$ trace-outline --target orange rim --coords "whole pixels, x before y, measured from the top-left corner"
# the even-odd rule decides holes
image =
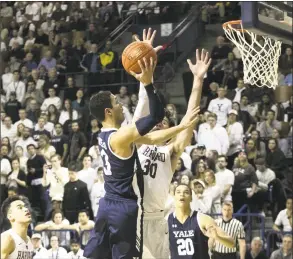
[[[233,21],[229,21],[224,23],[222,26],[224,30],[230,30],[230,28],[234,28],[232,29],[240,32],[247,32],[247,30],[243,29],[238,29],[233,27],[233,25],[240,25],[241,27],[242,23],[242,20],[235,20]]]

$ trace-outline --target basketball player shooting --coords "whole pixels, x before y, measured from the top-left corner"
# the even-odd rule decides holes
[[[176,127],[164,131],[159,134],[157,132],[149,133],[154,126],[163,120],[164,114],[164,108],[152,84],[153,73],[156,65],[151,57],[149,60],[144,59],[138,62],[142,72],[138,74],[131,73],[135,78],[143,84],[147,93],[150,109],[149,115],[136,121],[131,125],[120,127],[124,119],[122,105],[118,102],[116,97],[108,91],[102,91],[92,97],[90,101],[90,106],[91,114],[101,122],[103,126],[99,135],[98,142],[101,155],[103,162],[105,184],[104,185],[106,193],[104,198],[100,200],[100,205],[96,217],[95,230],[90,239],[84,251],[84,256],[88,258],[102,259],[111,258],[130,258],[139,256],[136,247],[136,227],[138,212],[137,197],[132,186],[133,178],[135,172],[134,168],[137,155],[135,147],[136,142],[141,144],[153,142],[154,140],[163,142],[189,127],[193,124],[196,118],[199,109],[193,109],[189,115],[188,120]],[[155,50],[159,50],[158,46]]]
[[[30,239],[27,235],[28,227],[31,223],[32,219],[29,207],[30,207],[28,199],[22,196],[15,196],[7,198],[4,202],[1,209],[4,216],[10,221],[11,225],[11,229],[6,231],[1,234],[1,259],[23,259],[21,258],[32,259],[33,257],[33,246]]]
[[[142,145],[138,151],[140,162],[144,171],[144,192],[143,205],[144,209],[143,220],[143,238],[144,242],[143,255],[144,258],[168,258],[169,253],[168,229],[166,220],[164,218],[164,211],[168,196],[170,183],[176,168],[177,162],[185,148],[190,142],[195,124],[181,132],[172,140],[167,143],[162,142],[157,145]],[[203,80],[211,61],[207,52],[196,50],[196,64],[192,64],[190,60],[187,61],[190,69],[194,76],[192,92],[188,103],[188,107],[185,115],[182,121],[188,120],[188,114],[200,104]],[[140,85],[139,98],[138,104],[134,114],[134,121],[149,114],[148,98],[143,85]],[[173,126],[167,115],[154,129],[159,132],[163,130],[169,129]],[[143,41],[149,40],[149,44],[153,44],[153,37],[150,37],[151,31],[144,30],[143,35]],[[136,38],[137,42],[140,39]]]
[[[191,211],[190,205],[192,198],[192,192],[189,186],[180,183],[175,190],[175,212],[170,214],[168,218],[169,236],[171,259],[210,259],[208,252],[208,238],[215,239],[222,244],[232,249],[235,245],[234,239],[226,234],[222,229],[218,227],[215,221],[209,216],[196,211]]]

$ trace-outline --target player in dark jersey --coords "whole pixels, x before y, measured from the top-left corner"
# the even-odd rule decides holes
[[[88,258],[101,259],[114,258],[131,258],[139,256],[136,247],[136,227],[138,211],[137,198],[132,185],[133,177],[135,172],[134,168],[137,157],[137,153],[135,147],[135,143],[146,144],[165,141],[190,126],[195,122],[198,109],[191,111],[189,120],[172,129],[168,129],[163,132],[155,132],[147,134],[157,123],[161,122],[165,114],[163,105],[155,91],[152,82],[153,73],[156,65],[151,58],[150,60],[143,59],[139,64],[142,71],[141,75],[132,73],[134,77],[144,85],[149,99],[150,114],[130,125],[120,127],[124,119],[122,105],[118,102],[116,97],[108,91],[100,92],[92,97],[90,103],[91,114],[101,122],[103,126],[99,135],[98,142],[104,169],[104,184],[106,193],[104,198],[100,200],[94,231],[84,251],[84,256]],[[152,45],[155,34],[149,29],[147,39],[144,41]],[[158,46],[155,50],[159,50]]]
[[[217,226],[215,222],[210,216],[191,210],[190,205],[192,198],[192,193],[190,188],[187,185],[181,184],[175,188],[175,212],[170,214],[168,218],[169,236],[171,259],[209,259],[208,248],[208,238],[216,239],[224,245],[228,247],[234,247],[234,240],[225,233],[222,229]]]

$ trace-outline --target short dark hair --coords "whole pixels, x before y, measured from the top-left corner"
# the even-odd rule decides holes
[[[228,161],[227,157],[224,155],[218,155],[218,158],[216,159],[223,158],[224,158],[226,162]]]
[[[88,211],[84,209],[82,211],[81,209],[78,213],[78,216],[80,213],[84,213],[89,217],[90,216]]]
[[[255,165],[266,165],[266,162],[264,158],[260,157],[261,158],[257,158],[255,161]]]
[[[91,115],[99,121],[101,122],[105,120],[105,109],[108,108],[112,108],[111,97],[111,92],[109,91],[100,91],[100,92],[96,94],[91,98],[89,106]]]
[[[14,69],[13,74],[18,73],[20,73],[19,70],[15,70]]]
[[[10,191],[16,192],[14,193],[18,194],[18,188],[14,186],[10,186],[8,189],[8,193]]]
[[[176,124],[173,118],[171,118],[171,115],[169,111],[165,109],[165,117],[167,118],[169,125],[170,128],[176,126]]]
[[[75,239],[71,239],[70,244],[70,245],[77,244],[80,246],[80,243],[77,238],[73,238]]]
[[[69,163],[68,166],[68,170],[73,172],[77,172],[81,170],[82,168],[81,164],[79,162],[75,162],[73,161]]]
[[[7,215],[11,205],[14,201],[19,201],[17,200],[23,201],[28,208],[30,208],[30,204],[28,198],[27,198],[24,196],[18,195],[14,195],[16,196],[9,197],[6,199],[4,201],[1,208],[1,212],[2,212],[5,218],[7,218]]]
[[[93,161],[93,157],[91,155],[87,154],[86,153],[83,157],[83,159],[87,157],[89,157],[91,159],[91,163]]]
[[[33,144],[29,144],[28,146],[27,144],[27,150],[28,150],[30,146],[31,148],[31,146],[35,148],[36,150],[36,146]]]

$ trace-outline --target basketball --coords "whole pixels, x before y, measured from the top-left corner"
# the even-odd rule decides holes
[[[151,45],[147,43],[141,42],[132,42],[134,43],[129,44],[124,50],[122,54],[122,63],[124,68],[127,72],[132,71],[136,73],[141,73],[141,71],[140,67],[137,60],[141,60],[145,57],[149,62],[150,57],[152,57],[154,62],[158,61],[157,60],[157,55],[155,51]]]

